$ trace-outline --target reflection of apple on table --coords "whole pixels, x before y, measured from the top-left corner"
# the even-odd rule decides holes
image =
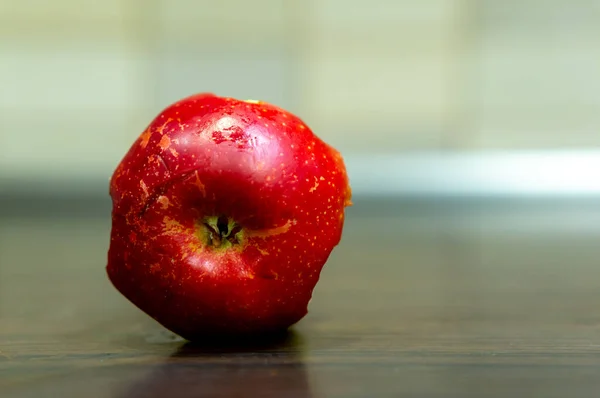
[[[187,339],[196,340],[204,335],[252,334],[273,332],[286,329],[303,318],[322,269],[332,250],[341,240],[346,206],[350,205],[351,192],[343,160],[339,152],[321,140],[296,116],[278,107],[260,101],[243,101],[200,93],[172,104],[156,117],[135,142],[115,171],[110,184],[110,193],[113,201],[112,228],[107,270],[110,280],[122,294],[164,326]]]
[[[246,397],[298,397],[309,398],[314,396],[304,358],[304,344],[302,336],[292,331],[262,340],[247,339],[235,341],[228,340],[221,345],[211,341],[199,344],[189,343],[181,346],[170,356],[142,366],[127,364],[122,368],[129,372],[126,383],[118,383],[112,395],[116,398],[142,397],[149,398],[225,397],[229,398]]]

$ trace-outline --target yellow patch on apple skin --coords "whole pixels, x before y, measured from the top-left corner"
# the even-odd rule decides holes
[[[352,190],[350,186],[351,185],[348,185],[346,190],[346,194],[344,202],[344,207],[349,207],[353,205],[352,198]]]
[[[265,255],[263,256],[269,255],[269,252],[268,251],[261,248],[257,245],[253,245],[258,251],[261,255]]]
[[[242,101],[248,103],[253,104],[260,104],[261,102],[262,101],[251,99],[246,99],[248,100],[244,100]]]
[[[196,185],[201,193],[203,197],[206,197],[206,190],[204,185],[201,181],[200,179],[197,171],[194,171],[195,177],[194,185]]]
[[[140,139],[140,146],[144,149],[147,145],[149,141],[151,134],[150,128],[148,128],[141,134]]]
[[[123,173],[124,169],[124,163],[120,163],[115,171],[115,177],[116,179],[120,178]]]
[[[245,237],[250,238],[264,238],[281,234],[288,232],[292,225],[296,224],[296,220],[288,220],[284,225],[277,227],[267,229],[255,230],[245,230]]]
[[[140,144],[141,148],[145,148],[148,144],[152,134],[152,130],[150,126],[140,135],[139,140],[140,138]],[[170,118],[169,118],[156,130],[161,134],[162,134],[167,124],[174,120]],[[162,138],[161,141],[162,143]]]
[[[161,139],[158,144],[158,145],[162,150],[166,150],[171,145],[171,141],[169,137],[167,135],[163,135]]]
[[[315,178],[315,184],[309,189],[309,193],[315,192],[319,185],[319,179],[318,181],[317,177],[313,177]],[[323,178],[322,176],[321,178]]]
[[[150,267],[150,269],[149,269],[151,273],[155,273],[159,271],[161,267],[159,263],[153,263]]]
[[[183,252],[181,259],[182,261],[186,259],[190,254],[195,253],[199,253],[203,251],[204,247],[202,243],[196,239],[193,239],[188,245],[190,252],[188,253]]]
[[[176,158],[180,155],[179,154],[174,148],[169,148],[170,153]]]
[[[160,204],[162,209],[167,209],[171,204],[167,196],[162,195],[160,196],[159,196],[157,200]]]
[[[157,129],[158,133],[162,135],[164,130],[165,129],[167,124],[173,121],[173,119],[171,118],[169,118]]]
[[[188,232],[186,228],[181,224],[177,221],[167,216],[166,215],[163,219],[164,228],[163,229],[165,235],[171,235],[180,233],[184,233]]]
[[[145,198],[147,198],[149,195],[148,187],[147,186],[143,180],[140,180],[140,186],[143,192]]]

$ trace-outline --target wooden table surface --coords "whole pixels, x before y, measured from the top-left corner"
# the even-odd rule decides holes
[[[52,217],[7,215],[0,219],[0,398],[77,397],[600,397],[600,206],[576,203],[468,203],[371,201],[359,201],[349,214],[343,242],[334,252],[323,273],[306,318],[280,341],[225,347],[207,342],[206,346],[191,346],[171,335],[123,299],[107,282],[104,269],[110,224],[107,217],[62,214]]]

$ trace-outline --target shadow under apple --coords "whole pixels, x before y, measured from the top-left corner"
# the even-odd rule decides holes
[[[153,366],[150,372],[142,379],[134,382],[118,392],[115,397],[167,397],[171,398],[224,397],[232,398],[241,397],[311,397],[312,393],[302,358],[303,344],[301,336],[295,332],[289,331],[280,335],[268,336],[258,339],[219,340],[214,338],[200,343],[186,343],[162,363]]]

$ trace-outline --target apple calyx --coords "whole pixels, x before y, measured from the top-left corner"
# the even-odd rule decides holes
[[[235,246],[240,245],[242,236],[242,227],[229,217],[221,215],[222,216],[206,216],[197,226],[197,231],[205,246],[217,249],[227,249]]]

